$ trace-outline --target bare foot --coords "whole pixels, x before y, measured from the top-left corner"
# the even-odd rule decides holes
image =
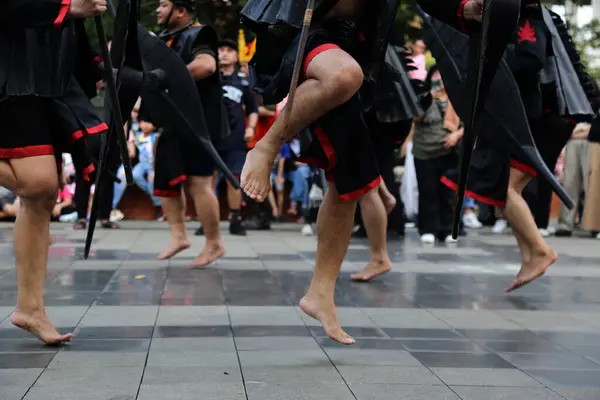
[[[386,273],[392,269],[392,262],[388,259],[386,260],[378,261],[372,260],[359,272],[351,275],[351,279],[355,281],[364,282],[370,281],[376,277]]]
[[[355,340],[349,335],[341,329],[337,317],[335,306],[332,302],[321,299],[319,296],[308,293],[300,301],[299,305],[303,312],[304,312],[311,317],[321,322],[328,336],[334,340],[345,345],[350,345],[355,344]]]
[[[163,260],[168,259],[174,256],[180,252],[190,247],[192,243],[188,240],[181,240],[171,239],[168,248],[158,255],[158,259]]]
[[[224,246],[220,243],[212,245],[207,244],[200,254],[194,259],[190,265],[192,268],[199,267],[204,267],[212,263],[223,256],[225,252]]]
[[[12,314],[11,319],[12,324],[34,335],[47,345],[53,346],[55,345],[59,345],[65,342],[70,342],[72,338],[72,334],[61,334],[57,332],[46,316],[30,315],[17,311]]]
[[[395,207],[397,202],[394,196],[388,191],[381,191],[380,194],[382,200],[387,214],[389,215],[391,212]]]
[[[553,249],[550,249],[547,253],[541,254],[536,254],[532,255],[529,264],[523,264],[520,270],[514,280],[505,290],[506,292],[510,292],[523,286],[533,281],[543,275],[550,266],[555,263],[558,258],[557,252]]]
[[[255,147],[254,149],[248,152],[241,176],[240,182],[242,190],[251,198],[261,202],[266,199],[271,190],[270,177],[274,159],[270,154]]]

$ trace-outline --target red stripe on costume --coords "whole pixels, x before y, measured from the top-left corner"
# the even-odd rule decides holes
[[[71,2],[71,0],[62,0],[60,9],[57,17],[54,22],[54,27],[56,28],[60,28],[69,10]]]
[[[175,178],[169,182],[169,186],[175,186],[185,181],[186,181],[187,178],[186,175],[180,175],[179,177]]]
[[[95,126],[88,128],[85,129],[87,133],[87,134],[92,135],[102,133],[107,130],[108,130],[108,127],[106,123],[102,123]],[[85,136],[83,130],[79,130],[71,134],[71,142],[75,142]]]
[[[153,195],[157,197],[164,197],[173,198],[181,196],[181,190],[162,190],[154,189],[153,191]]]
[[[345,201],[354,201],[365,195],[375,188],[380,184],[382,180],[381,176],[378,177],[366,185],[359,189],[350,193],[344,194],[340,194],[340,198]]]
[[[317,47],[310,52],[309,53],[306,57],[303,64],[303,68],[302,70],[303,76],[306,76],[306,73],[309,65],[314,58],[318,55],[326,51],[334,49],[339,49],[339,46],[338,46],[334,44],[324,44]]]
[[[91,164],[83,170],[83,174],[84,180],[89,181],[90,181],[90,174],[94,172],[95,170],[95,166],[92,164]]]
[[[109,129],[106,123],[103,122],[95,126],[88,128],[84,129],[86,130],[88,134],[96,134],[101,133],[108,130]]]
[[[493,199],[473,192],[465,189],[465,196],[466,196],[482,203],[501,208],[505,208],[505,202]],[[441,179],[440,178],[441,183],[453,190],[456,191],[458,190],[458,185],[443,175]]]
[[[470,0],[462,0],[459,6],[457,13],[458,21],[462,31],[465,33],[468,33],[464,19],[464,10],[465,4]]]
[[[15,148],[8,148],[0,149],[0,159],[22,158],[39,156],[48,155],[54,155],[54,147],[51,145],[33,145],[35,146],[30,146]]]
[[[103,62],[103,60],[101,56],[96,56],[93,58],[93,62],[97,64],[99,64]]]
[[[536,177],[537,173],[533,168],[527,165],[512,159],[510,161],[510,167],[518,170],[532,177]]]
[[[317,138],[327,158],[328,162],[328,167],[325,169],[330,172],[337,163],[337,156],[333,147],[324,132],[321,128],[317,127],[314,131]]]

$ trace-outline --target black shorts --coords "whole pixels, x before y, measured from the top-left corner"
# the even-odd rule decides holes
[[[492,139],[482,138],[473,152],[470,170],[465,195],[485,204],[503,208],[505,207],[511,167],[533,177],[538,174],[529,161],[510,153],[506,148],[498,146]],[[548,167],[552,170],[563,148],[569,139],[575,125],[572,121],[554,114],[547,113],[530,123],[534,141],[542,158]],[[442,183],[457,191],[458,169],[451,169],[442,178]]]
[[[189,176],[208,177],[213,175],[215,168],[215,163],[212,157],[209,153],[199,146],[190,146],[183,143],[180,147],[181,153],[183,160],[186,175]]]
[[[226,165],[234,175],[240,175],[242,171],[245,162],[246,156],[246,150],[236,149],[230,150],[220,150],[218,151],[221,158],[222,158]]]
[[[0,159],[6,159],[32,157],[46,155],[54,155],[57,159],[57,165],[59,170],[62,162],[61,153],[71,153],[75,167],[84,172],[85,179],[92,179],[90,174],[95,170],[94,166],[89,157],[85,140],[80,140],[88,135],[103,133],[109,128],[94,113],[94,108],[86,97],[78,92],[73,92],[59,99],[42,98],[37,96],[21,96],[9,97],[0,99],[0,121],[2,121],[2,133],[0,137]]]
[[[316,166],[325,170],[329,181],[333,182],[342,200],[349,201],[355,201],[379,185],[381,181],[378,165],[371,138],[362,114],[363,106],[357,93],[350,100],[334,109],[313,123],[310,128],[313,135],[313,140],[303,152],[300,160],[312,166]],[[306,49],[307,54],[303,62],[303,77],[312,60],[318,55],[332,49],[339,49],[333,40],[329,40],[326,33],[322,31],[317,34],[311,36]]]
[[[215,163],[210,154],[203,149],[200,145],[194,145],[181,142],[171,132],[164,132],[158,140],[155,159],[155,171],[153,195],[159,197],[177,197],[181,195],[181,190],[183,185],[189,176],[209,177],[213,175],[215,168]]]

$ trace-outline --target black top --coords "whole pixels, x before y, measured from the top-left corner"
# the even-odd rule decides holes
[[[216,32],[210,27],[195,22],[171,35],[163,33],[160,36],[182,59],[186,64],[190,64],[198,55],[205,54],[209,55],[217,60],[217,54],[218,38]],[[202,109],[210,137],[212,138],[213,142],[217,142],[223,137],[227,136],[228,129],[222,97],[222,92],[220,78],[217,61],[217,71],[214,73],[200,80],[196,80],[196,85],[202,104]]]
[[[221,150],[246,150],[246,143],[244,138],[246,125],[245,120],[245,115],[249,115],[253,113],[258,113],[258,109],[255,101],[253,92],[251,91],[249,79],[243,72],[237,72],[230,74],[222,74],[222,86],[223,96],[227,112],[231,134],[216,146]]]

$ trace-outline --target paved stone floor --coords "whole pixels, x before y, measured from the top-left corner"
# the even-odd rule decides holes
[[[16,290],[11,225],[0,225],[0,395],[0,400],[345,400],[500,400],[589,400],[600,399],[600,252],[598,242],[588,239],[550,239],[562,256],[545,278],[508,296],[502,292],[518,268],[518,255],[512,237],[475,232],[455,246],[422,247],[415,232],[408,232],[406,239],[389,242],[395,271],[369,284],[351,283],[349,273],[360,268],[370,255],[365,241],[353,240],[337,288],[336,299],[342,324],[358,340],[354,347],[343,347],[330,341],[316,322],[306,318],[296,307],[309,282],[316,243],[314,238],[301,237],[295,225],[277,226],[272,232],[252,232],[245,238],[225,236],[228,255],[209,269],[187,269],[187,265],[199,249],[204,239],[192,236],[194,247],[167,263],[154,260],[169,238],[166,224],[125,222],[119,231],[98,231],[91,260],[82,261],[84,233],[65,225],[54,225],[46,294],[49,316],[62,331],[74,330],[74,342],[61,348],[47,348],[11,326],[8,318],[15,303]]]

